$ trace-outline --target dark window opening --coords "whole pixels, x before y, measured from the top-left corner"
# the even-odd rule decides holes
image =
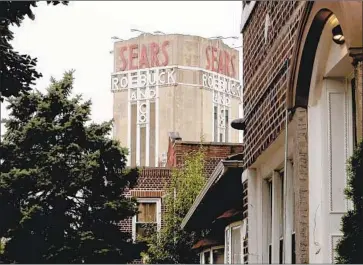
[[[292,236],[292,264],[296,264],[296,258],[295,243],[295,233],[293,233]]]
[[[144,202],[138,204],[138,209],[139,213],[136,216],[136,240],[141,241],[143,241],[145,237],[146,237],[151,234],[156,233],[157,229],[156,204],[155,202],[149,203]]]
[[[210,264],[210,252],[208,251],[206,252],[204,252],[204,264]]]
[[[218,249],[214,249],[212,252],[213,260],[213,264],[224,264],[224,249],[222,248]]]
[[[228,142],[229,138],[228,140],[229,128],[229,114],[228,110],[225,110],[225,124],[226,128],[225,135],[225,142]]]
[[[218,140],[218,119],[217,106],[214,106],[214,142],[217,142]]]
[[[283,264],[283,239],[280,239],[279,246],[279,264]]]
[[[269,264],[272,264],[272,246],[273,245],[269,244],[268,256],[269,260]]]
[[[272,181],[271,179],[268,183],[269,197],[269,209],[270,207],[268,229],[269,241],[268,252],[269,264],[272,264],[272,204],[273,198]]]

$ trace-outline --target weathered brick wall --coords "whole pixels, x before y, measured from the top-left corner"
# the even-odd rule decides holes
[[[357,139],[358,141],[362,139],[363,139],[363,114],[362,109],[363,95],[363,63],[362,58],[359,58],[362,60],[358,61],[355,61],[354,64],[355,79],[356,85],[355,83],[356,89],[356,103],[357,101],[356,108],[356,115],[357,121],[356,119],[357,129]]]
[[[296,123],[295,140],[295,148],[293,160],[294,162],[294,167],[295,211],[296,221],[295,225],[296,229],[295,233],[296,237],[296,263],[298,264],[309,263],[309,181],[308,158],[308,119],[307,110],[301,108],[297,108],[294,117]]]
[[[125,191],[125,195],[128,197],[145,198],[161,198],[164,194],[164,190],[166,186],[170,183],[171,177],[171,168],[142,168],[140,174],[137,184],[134,189]],[[122,231],[130,233],[132,232],[132,220],[130,217],[129,219],[120,221],[120,227]],[[162,213],[165,211],[165,207],[162,199]],[[162,214],[161,224],[163,227],[163,214]]]
[[[243,144],[226,143],[206,142],[208,143],[203,143],[203,147],[205,156],[205,163],[204,165],[206,178],[209,178],[216,166],[220,161],[222,159],[224,159],[233,154],[242,153],[243,149]],[[195,152],[200,149],[201,143],[199,142],[193,142],[177,140],[170,143],[168,154],[168,167],[178,167],[182,166],[186,158],[190,153]]]
[[[299,23],[301,19],[305,3],[298,1],[258,1],[251,16],[243,31],[243,55],[244,111],[246,122],[246,129],[244,133],[245,155],[244,153],[245,167],[250,166],[263,151],[277,138],[284,126],[284,115],[287,86],[287,74],[290,67],[285,62],[292,57],[294,45]],[[265,41],[265,26],[267,13],[269,15],[270,25],[267,32],[267,37]]]

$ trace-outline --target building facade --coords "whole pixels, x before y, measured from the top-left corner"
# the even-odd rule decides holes
[[[334,263],[336,244],[341,236],[340,228],[342,215],[352,206],[345,198],[344,191],[347,182],[346,163],[356,144],[362,137],[362,63],[363,57],[362,46],[362,2],[353,1],[328,2],[324,1],[260,1],[245,1],[242,16],[243,51],[244,117],[232,122],[232,128],[244,131],[244,171],[241,179],[248,182],[248,263]]]
[[[144,235],[145,228],[154,228],[157,232],[164,226],[164,214],[166,210],[165,200],[166,190],[171,181],[173,168],[182,168],[187,157],[191,153],[198,151],[203,144],[204,160],[204,175],[207,179],[211,176],[217,165],[223,159],[235,153],[242,152],[243,148],[240,144],[224,143],[183,141],[178,133],[169,133],[168,145],[167,162],[166,167],[142,167],[140,171],[140,175],[135,186],[131,189],[125,191],[125,197],[134,198],[137,200],[139,213],[131,218],[120,221],[120,227],[123,232],[129,233],[133,240],[136,241]],[[141,257],[132,263],[142,263]]]
[[[168,132],[178,131],[186,141],[200,141],[202,137],[208,142],[240,142],[240,132],[230,129],[229,123],[240,116],[242,111],[241,98],[241,88],[239,80],[239,58],[238,51],[227,46],[220,40],[213,40],[195,36],[175,34],[171,35],[161,35],[143,34],[135,38],[125,41],[114,42],[114,72],[111,78],[111,89],[114,94],[113,106],[114,128],[114,138],[120,141],[122,146],[129,148],[129,166],[165,166],[168,148]]]
[[[196,198],[193,204],[186,215],[181,225],[182,229],[195,232],[207,231],[199,241],[192,247],[200,256],[200,264],[243,264],[248,263],[248,251],[247,222],[248,210],[247,183],[241,183],[241,176],[243,169],[243,158],[241,152],[227,157],[221,160],[210,175],[207,182]]]

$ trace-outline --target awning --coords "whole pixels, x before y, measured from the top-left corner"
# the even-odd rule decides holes
[[[223,242],[221,242],[215,239],[205,238],[200,240],[195,244],[193,245],[192,249],[196,249],[209,247],[223,244]]]
[[[203,229],[208,229],[213,226],[217,218],[225,213],[230,216],[231,214],[225,212],[231,209],[239,209],[239,207],[242,203],[243,197],[243,186],[241,181],[241,177],[243,170],[241,158],[242,160],[242,155],[235,155],[232,157],[221,161],[215,169],[205,186],[199,194],[183,220],[181,225],[182,229],[197,231]],[[231,213],[237,215],[237,212]],[[223,215],[220,219],[224,219]]]
[[[225,219],[237,216],[242,216],[243,212],[242,210],[233,209],[229,209],[231,210],[228,210],[221,215],[216,218],[219,219]]]

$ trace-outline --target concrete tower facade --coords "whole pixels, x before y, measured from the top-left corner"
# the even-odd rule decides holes
[[[114,72],[111,77],[111,88],[113,95],[114,138],[120,141],[122,146],[127,147],[129,151],[128,166],[163,166],[166,162],[166,155],[168,148],[168,132],[178,132],[185,141],[200,141],[201,137],[207,142],[238,142],[242,140],[239,132],[230,129],[229,123],[234,119],[239,118],[242,113],[242,93],[239,78],[239,54],[237,50],[229,47],[220,40],[213,40],[195,36],[175,34],[171,35],[160,35],[144,34],[126,41],[115,42],[114,49]]]

